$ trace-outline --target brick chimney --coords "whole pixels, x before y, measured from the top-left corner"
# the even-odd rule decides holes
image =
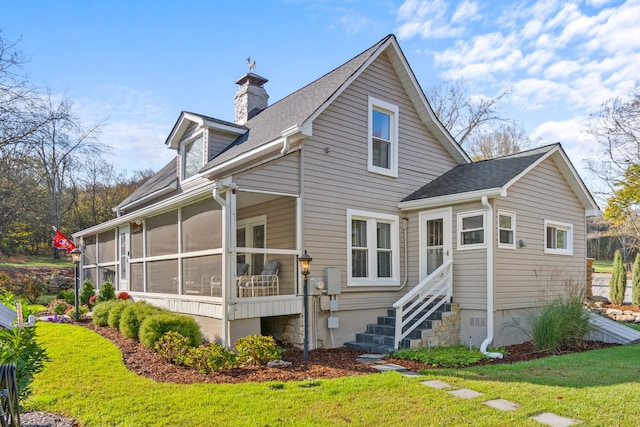
[[[235,82],[240,86],[234,100],[235,114],[234,122],[239,125],[243,125],[250,119],[265,109],[268,105],[268,95],[263,86],[268,80],[256,74],[249,72]]]

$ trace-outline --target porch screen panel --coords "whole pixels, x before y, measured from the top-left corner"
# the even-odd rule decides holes
[[[97,288],[100,289],[103,284],[108,281],[112,283],[115,289],[117,282],[117,277],[115,269],[115,266],[111,266],[107,267],[100,267],[98,273],[98,279]]]
[[[98,263],[112,262],[116,261],[115,242],[115,230],[110,230],[110,231],[102,233],[98,235]]]
[[[153,293],[178,294],[178,259],[174,259],[170,260],[151,261],[146,263],[147,292]]]
[[[137,225],[134,223],[131,228],[130,235],[130,258],[136,259],[144,257],[144,252],[143,225]]]
[[[182,211],[182,252],[188,252],[218,248],[222,248],[222,219],[220,206],[211,198],[206,199],[188,206],[184,207]]]
[[[183,293],[187,295],[199,295],[221,297],[222,273],[222,255],[207,256],[187,258],[183,259],[183,269],[182,271],[184,283]]]
[[[96,256],[97,252],[96,241],[96,236],[85,236],[84,239],[84,247],[83,251],[84,257],[84,264],[87,265],[92,264],[96,264],[97,262]]]
[[[148,218],[146,222],[147,226],[147,256],[157,256],[178,253],[178,225],[177,223],[178,215],[177,211],[171,211],[163,214]]]
[[[95,267],[91,267],[89,268],[85,268],[84,271],[84,280],[88,280],[94,285],[94,287],[97,282],[96,277],[97,279],[97,268]],[[81,283],[80,286],[82,285]]]
[[[144,292],[144,265],[141,261],[140,263],[130,263],[130,275],[129,282],[130,290],[136,292]]]

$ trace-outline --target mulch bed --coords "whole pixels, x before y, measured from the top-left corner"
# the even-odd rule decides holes
[[[309,360],[304,362],[302,350],[286,346],[282,359],[293,364],[286,367],[243,367],[203,374],[196,370],[168,363],[156,353],[133,339],[127,338],[114,328],[94,326],[90,321],[82,321],[81,325],[93,330],[111,341],[122,351],[124,363],[131,371],[159,382],[165,382],[185,384],[196,383],[230,383],[275,381],[273,382],[302,381],[312,379],[325,379],[379,372],[370,366],[355,361],[362,352],[343,347],[332,349],[318,349],[309,351]],[[618,345],[594,341],[585,341],[582,345],[557,351],[536,351],[531,343],[525,343],[505,347],[506,353],[503,359],[485,359],[475,365],[510,363],[608,347]],[[395,363],[415,372],[433,368],[420,362],[388,358],[388,362]]]

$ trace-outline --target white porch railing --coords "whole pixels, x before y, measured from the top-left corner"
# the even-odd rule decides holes
[[[401,341],[407,336],[440,307],[444,304],[451,302],[452,290],[452,268],[453,260],[449,260],[445,262],[393,305],[396,312],[394,348],[398,349]],[[431,305],[433,306],[427,311],[424,310]]]

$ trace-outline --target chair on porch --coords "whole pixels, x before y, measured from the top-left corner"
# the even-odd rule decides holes
[[[279,295],[279,279],[278,274],[281,263],[275,259],[265,262],[262,272],[258,275],[244,276],[238,276],[238,296],[241,297],[270,296]]]

